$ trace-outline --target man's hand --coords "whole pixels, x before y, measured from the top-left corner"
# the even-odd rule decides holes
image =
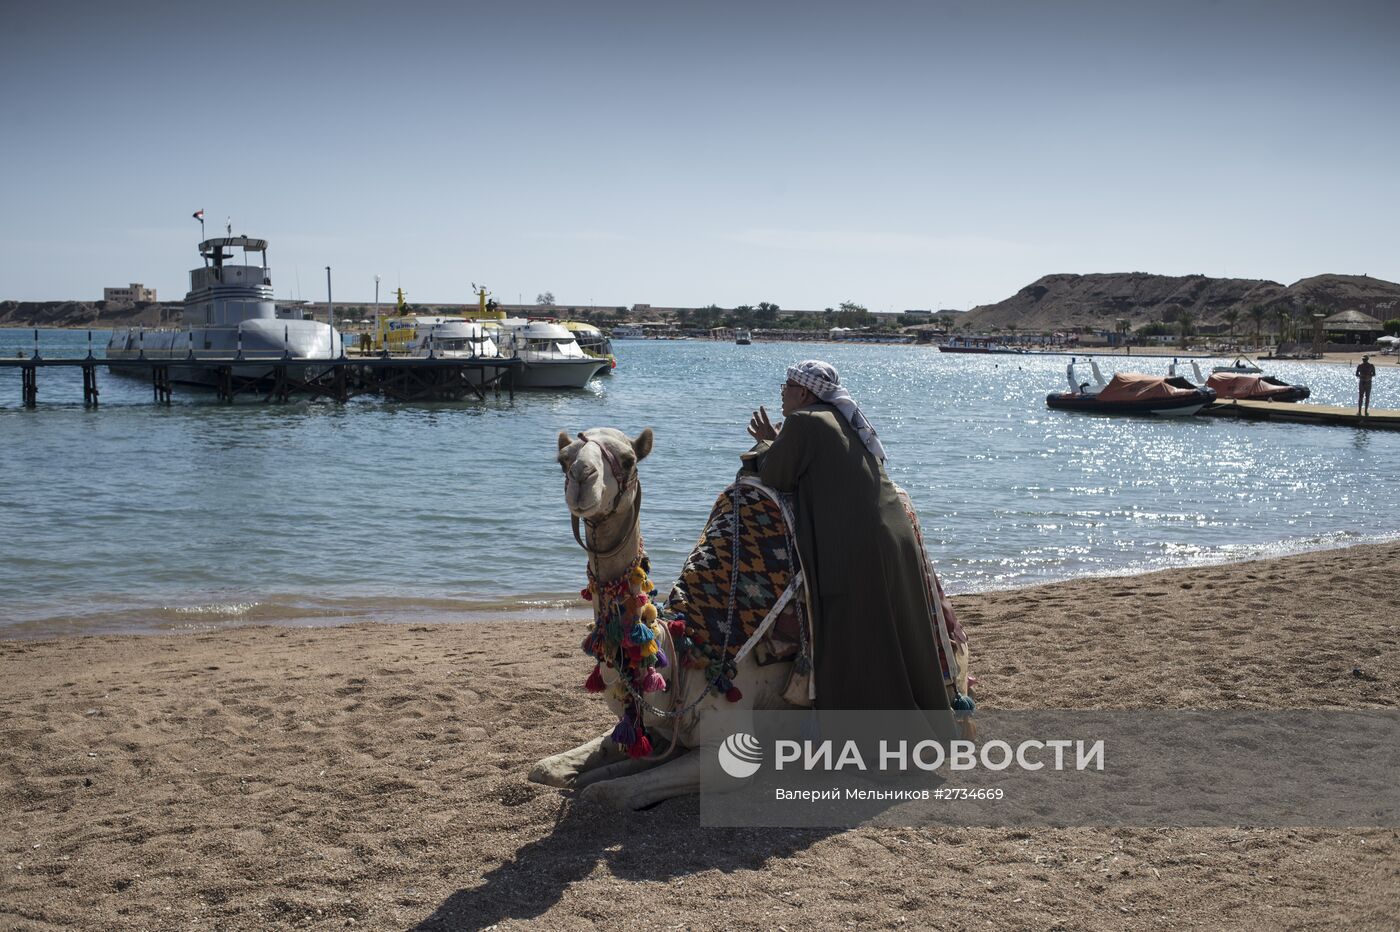
[[[758,410],[754,412],[747,429],[749,434],[757,441],[771,441],[776,440],[781,425],[775,427],[771,422],[765,408],[761,405]]]

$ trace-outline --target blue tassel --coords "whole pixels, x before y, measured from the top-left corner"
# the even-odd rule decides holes
[[[952,708],[957,711],[973,711],[975,708],[975,702],[970,696],[959,693],[952,703]]]
[[[642,646],[648,643],[654,639],[654,634],[650,628],[646,625],[639,622],[632,626],[630,633],[630,642],[636,646]]]
[[[636,741],[637,736],[635,728],[629,715],[624,715],[620,720],[612,733],[611,740],[624,747],[631,747]]]
[[[726,694],[732,684],[728,679],[722,675],[720,675],[713,680],[716,691]]]

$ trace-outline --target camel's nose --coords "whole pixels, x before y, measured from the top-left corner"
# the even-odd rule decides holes
[[[568,506],[577,513],[584,514],[596,508],[601,498],[600,484],[597,480],[598,474],[597,468],[589,464],[576,462],[569,472],[569,481],[567,485]]]

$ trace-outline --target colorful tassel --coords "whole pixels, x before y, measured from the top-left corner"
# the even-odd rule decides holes
[[[649,756],[652,752],[652,745],[645,734],[639,736],[635,742],[628,748],[628,754],[630,758],[635,759]]]
[[[637,739],[637,733],[630,716],[625,714],[619,721],[611,735],[611,740],[623,747],[632,747]]]
[[[665,691],[667,687],[665,679],[658,674],[655,669],[649,669],[642,682],[642,691],[646,693]]]
[[[603,679],[599,664],[595,664],[594,669],[588,678],[585,684],[586,690],[591,693],[596,693],[603,692],[606,688],[606,684]]]
[[[730,686],[725,692],[726,699],[730,702],[738,702],[742,697],[742,692],[735,686]]]
[[[656,621],[657,615],[656,607],[649,602],[643,605],[639,614],[641,621],[649,625]]]
[[[952,703],[952,709],[959,711],[971,711],[975,710],[975,701],[970,696],[959,693]]]
[[[655,661],[655,667],[658,669],[665,669],[669,667],[669,661],[665,652],[659,649],[654,659]]]
[[[629,633],[629,640],[632,645],[644,645],[653,641],[655,636],[649,626],[639,622],[633,625]]]
[[[685,620],[682,618],[677,618],[670,621],[668,625],[672,637],[676,639],[684,638],[686,631]]]
[[[593,595],[591,584],[590,586],[584,587],[580,592],[580,597],[586,601],[592,601]]]
[[[595,640],[596,629],[592,629],[583,641],[581,646],[583,653],[590,656],[594,654],[596,639]]]

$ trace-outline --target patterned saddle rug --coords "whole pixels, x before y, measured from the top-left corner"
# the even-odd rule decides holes
[[[795,659],[809,642],[800,590],[800,563],[791,523],[791,496],[777,493],[752,480],[739,480],[719,495],[703,530],[666,601],[663,617],[684,621],[684,636],[676,645],[682,660],[692,667],[710,667],[721,673],[752,649],[761,663]],[[760,642],[753,640],[766,620],[770,621]]]

